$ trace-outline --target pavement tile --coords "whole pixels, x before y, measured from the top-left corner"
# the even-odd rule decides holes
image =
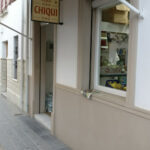
[[[24,114],[14,105],[3,97],[0,97],[0,150],[70,150],[69,148],[55,137],[51,135],[50,131],[34,119]]]

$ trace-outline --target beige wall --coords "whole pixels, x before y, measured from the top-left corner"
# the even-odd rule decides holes
[[[57,86],[56,91],[55,108],[55,132],[56,136],[60,138],[63,142],[70,146],[74,150],[150,150],[150,141],[149,143],[150,135],[150,119],[145,119],[140,116],[131,113],[125,110],[121,109],[115,105],[107,104],[93,100],[93,101],[85,99],[79,92],[75,92],[75,90],[71,90],[68,88],[64,88]]]
[[[0,59],[0,93],[5,92],[6,92],[7,84],[7,66],[6,68],[7,64],[7,60],[5,59]]]
[[[21,69],[21,62],[22,61],[18,60],[18,68],[17,77],[19,78],[15,79],[13,77],[13,59],[0,59],[0,91],[1,95],[3,93],[7,93],[7,98],[10,100],[19,107],[21,108],[20,94],[21,78],[21,73],[20,75]]]
[[[7,98],[17,105],[20,106],[20,82],[21,84],[20,80],[21,76],[20,73],[21,71],[20,60],[18,60],[18,67],[17,78],[18,76],[17,80],[15,79],[13,79],[13,61],[12,59],[8,59],[7,62]]]

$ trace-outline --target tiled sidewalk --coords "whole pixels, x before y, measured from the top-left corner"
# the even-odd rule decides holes
[[[51,135],[49,131],[36,121],[25,115],[21,112],[12,104],[2,97],[0,97],[0,148],[3,150],[70,150],[70,149],[66,147],[66,146],[53,136]]]

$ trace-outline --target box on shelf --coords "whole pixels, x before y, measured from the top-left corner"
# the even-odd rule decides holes
[[[115,6],[115,7],[103,10],[102,20],[108,22],[116,23],[125,24],[129,24],[129,20],[128,18],[130,9],[124,5],[122,4],[118,5]]]

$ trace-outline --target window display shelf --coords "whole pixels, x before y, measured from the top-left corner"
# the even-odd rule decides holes
[[[101,46],[101,48],[106,49],[108,49],[108,46]]]
[[[107,37],[101,37],[102,40],[107,40]]]
[[[126,76],[128,74],[126,73],[104,73],[100,74],[101,77],[105,77],[116,76]]]

